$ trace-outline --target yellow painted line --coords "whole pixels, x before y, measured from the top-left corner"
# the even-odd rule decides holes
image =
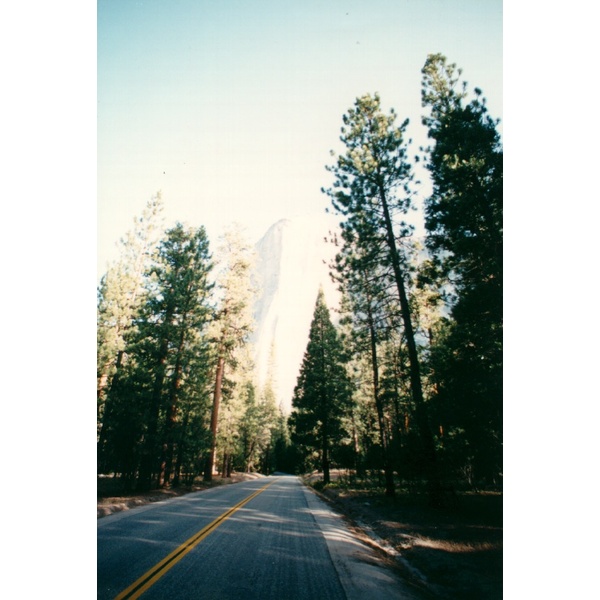
[[[277,480],[273,480],[231,508],[186,541],[148,571],[116,597],[115,600],[135,599],[138,598],[189,552],[226,520],[246,504],[261,493]]]

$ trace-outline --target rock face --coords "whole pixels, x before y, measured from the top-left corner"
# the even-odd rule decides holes
[[[259,295],[254,312],[256,326],[253,338],[258,384],[263,386],[270,374],[273,378],[274,388],[278,400],[285,413],[289,415],[293,392],[306,346],[319,287],[322,286],[330,311],[339,305],[339,293],[329,275],[329,265],[339,248],[336,244],[339,237],[336,217],[324,215],[313,218],[303,217],[282,220],[272,225],[256,246],[257,257],[256,272]]]

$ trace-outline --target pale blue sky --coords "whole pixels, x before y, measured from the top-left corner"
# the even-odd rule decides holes
[[[98,276],[105,272],[107,261],[115,257],[115,242],[130,228],[132,220],[156,191],[162,190],[167,220],[206,226],[213,245],[224,227],[234,219],[245,225],[253,242],[276,220],[296,214],[321,214],[329,202],[319,189],[332,181],[324,166],[331,163],[330,150],[338,147],[342,116],[358,96],[378,91],[385,108],[395,107],[400,120],[410,117],[414,151],[426,138],[420,122],[420,72],[428,53],[441,52],[462,68],[469,84],[483,88],[492,116],[502,117],[502,2],[495,0],[399,0],[283,2],[279,0],[234,1],[98,0],[98,156]]]

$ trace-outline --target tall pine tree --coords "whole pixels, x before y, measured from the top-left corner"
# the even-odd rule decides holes
[[[240,225],[236,224],[223,235],[219,252],[222,266],[217,288],[220,298],[212,333],[215,352],[215,370],[211,419],[211,445],[205,462],[204,481],[211,481],[216,458],[218,436],[219,414],[227,367],[231,372],[240,366],[241,353],[246,346],[254,325],[252,311],[255,290],[251,282],[251,272],[254,258],[252,250],[244,238]]]
[[[408,119],[399,127],[395,126],[396,114],[392,109],[388,116],[382,112],[379,95],[367,95],[355,100],[355,105],[344,115],[341,139],[346,148],[345,154],[339,156],[335,165],[326,168],[336,176],[332,188],[322,190],[331,198],[334,209],[344,217],[341,227],[347,239],[361,252],[369,248],[378,248],[380,265],[391,270],[400,305],[404,336],[406,341],[411,389],[427,472],[432,502],[438,502],[439,479],[434,442],[423,392],[420,363],[409,293],[410,284],[409,271],[398,240],[409,235],[412,229],[401,219],[412,206],[412,168],[408,160],[408,141],[405,136]]]
[[[119,371],[126,361],[125,348],[125,337],[132,328],[143,301],[143,289],[146,275],[152,263],[152,259],[162,231],[162,221],[161,214],[163,207],[161,192],[158,192],[147,204],[141,216],[135,218],[133,227],[119,243],[120,254],[118,260],[112,264],[102,278],[98,290],[97,325],[97,374],[98,432],[99,446],[103,445],[102,430],[105,419],[110,421],[110,414],[106,414],[106,409],[110,413],[110,406],[106,402],[108,392],[113,384],[117,385]]]
[[[147,380],[143,398],[144,423],[142,451],[139,478],[140,487],[149,488],[155,476],[159,485],[170,484],[176,464],[177,442],[181,437],[182,410],[181,405],[183,396],[187,395],[185,406],[189,407],[189,393],[185,389],[187,380],[198,380],[198,371],[206,368],[206,348],[205,329],[212,309],[210,305],[212,284],[208,281],[212,266],[208,240],[204,228],[195,229],[176,224],[165,236],[159,246],[156,262],[148,279],[148,287],[145,305],[140,316],[137,330],[131,341],[131,353],[136,358],[137,370],[132,376],[136,381]]]
[[[354,355],[366,355],[371,370],[370,383],[371,396],[376,410],[380,445],[382,454],[385,479],[386,495],[392,496],[395,494],[389,435],[385,424],[386,418],[385,409],[380,382],[380,341],[385,340],[388,332],[386,313],[390,303],[389,287],[390,279],[388,275],[381,267],[378,261],[377,251],[372,248],[358,247],[351,241],[352,237],[343,232],[341,237],[344,241],[341,249],[335,258],[332,275],[339,283],[340,289],[344,294],[342,309],[345,315],[344,320],[351,328],[351,337],[350,348]]]
[[[422,104],[429,112],[423,119],[433,144],[426,151],[426,165],[431,175],[433,186],[432,194],[425,202],[425,224],[427,231],[427,245],[431,252],[439,285],[450,291],[451,321],[433,347],[432,362],[438,385],[438,404],[447,424],[466,437],[464,447],[470,449],[465,459],[471,461],[477,479],[498,482],[501,470],[502,438],[502,260],[503,238],[502,211],[503,177],[503,154],[497,121],[490,117],[481,91],[476,88],[469,101],[466,82],[460,81],[461,72],[440,53],[428,56],[422,71]]]
[[[352,401],[350,382],[345,369],[343,354],[336,330],[330,319],[330,314],[325,302],[322,288],[318,294],[307,346],[293,397],[291,419],[293,434],[293,441],[309,451],[319,453],[324,483],[330,483],[330,471],[331,453],[333,446],[341,441],[345,434],[342,426],[343,418],[350,410]]]

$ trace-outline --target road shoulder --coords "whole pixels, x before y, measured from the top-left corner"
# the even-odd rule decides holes
[[[425,597],[409,583],[402,580],[396,573],[386,566],[381,557],[370,547],[353,534],[345,523],[341,515],[333,511],[329,505],[318,497],[316,493],[301,482],[308,507],[325,538],[332,561],[337,571],[348,600],[363,600],[367,597],[371,600],[421,600]]]

